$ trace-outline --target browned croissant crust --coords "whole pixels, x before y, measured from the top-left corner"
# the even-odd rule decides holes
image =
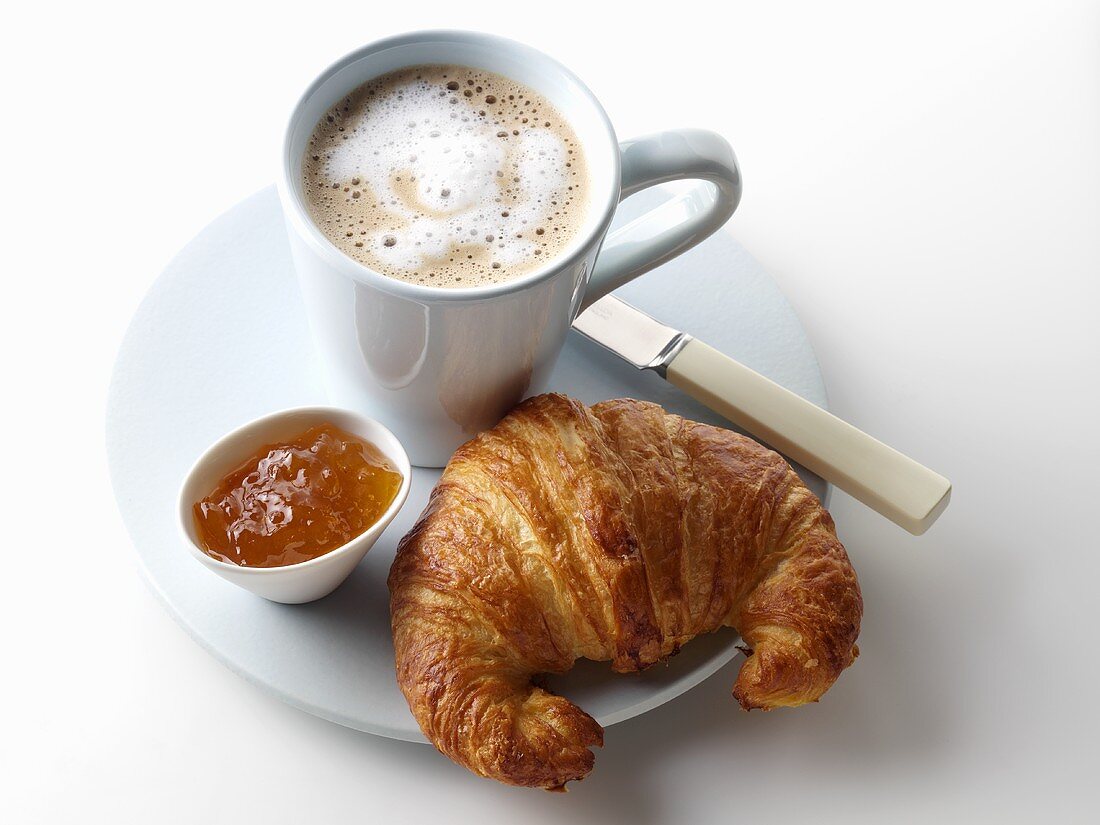
[[[635,672],[669,656],[695,636],[727,625],[736,627],[751,650],[732,691],[742,707],[767,709],[816,701],[855,658],[862,602],[855,574],[828,513],[781,456],[738,434],[670,415],[657,405],[623,398],[590,407],[558,394],[526,400],[494,428],[462,446],[452,458],[417,524],[401,542],[389,578],[398,682],[424,734],[447,756],[480,775],[517,785],[557,789],[588,774],[595,761],[590,747],[603,745],[603,728],[572,703],[531,684],[534,674],[567,671],[578,657],[609,661],[616,672]]]

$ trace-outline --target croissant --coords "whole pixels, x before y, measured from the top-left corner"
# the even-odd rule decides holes
[[[515,785],[558,790],[590,773],[604,734],[600,724],[572,703],[531,683],[536,674],[565,672],[581,657],[610,663],[616,672],[636,672],[672,655],[691,638],[724,626],[736,627],[750,650],[732,692],[742,707],[768,709],[816,701],[854,659],[863,604],[856,577],[828,513],[780,455],[739,434],[670,415],[657,405],[625,398],[588,406],[561,395],[541,395],[521,404],[495,427],[463,445],[451,459],[418,522],[400,543],[388,580],[398,683],[425,736],[445,755],[479,775]]]

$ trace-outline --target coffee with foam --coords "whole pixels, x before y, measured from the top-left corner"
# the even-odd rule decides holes
[[[497,74],[464,66],[424,65],[397,71],[364,84],[335,105],[316,125],[303,159],[304,190],[311,218],[330,241],[352,258],[391,278],[438,287],[469,287],[510,281],[543,265],[564,251],[586,219],[589,182],[584,156],[572,128],[546,99],[527,86]]]

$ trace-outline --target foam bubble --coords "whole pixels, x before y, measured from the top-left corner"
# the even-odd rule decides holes
[[[584,218],[586,176],[574,133],[550,105],[529,89],[500,76],[463,67],[423,66],[390,74],[360,88],[320,120],[306,153],[303,170],[311,211],[319,227],[346,253],[390,276],[418,282],[460,286],[509,280],[543,263],[565,247]]]

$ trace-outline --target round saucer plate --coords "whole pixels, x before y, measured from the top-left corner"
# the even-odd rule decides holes
[[[244,678],[296,707],[351,728],[408,741],[425,741],[396,686],[385,580],[398,540],[415,521],[440,471],[416,468],[407,505],[357,569],[332,595],[311,604],[291,606],[267,602],[216,577],[187,554],[176,529],[174,511],[178,487],[195,457],[224,433],[253,418],[286,407],[326,403],[292,267],[274,187],[256,193],[215,220],[176,256],[152,287],[134,317],[115,364],[107,411],[107,446],[115,494],[147,580],[173,617],[207,650]],[[728,232],[721,233],[616,293],[666,323],[685,330],[823,407],[827,399],[816,359],[797,318],[774,282]],[[607,726],[652,709],[690,689],[738,655],[736,634],[728,630],[695,639],[676,657],[639,675],[615,675],[606,664],[582,661],[569,673],[548,683]],[[621,396],[649,399],[684,417],[725,426],[729,423],[647,371],[640,372],[573,332],[547,387],[590,403]],[[615,223],[627,221],[669,196],[651,189],[624,202]],[[824,501],[829,490],[820,478],[801,473]]]

